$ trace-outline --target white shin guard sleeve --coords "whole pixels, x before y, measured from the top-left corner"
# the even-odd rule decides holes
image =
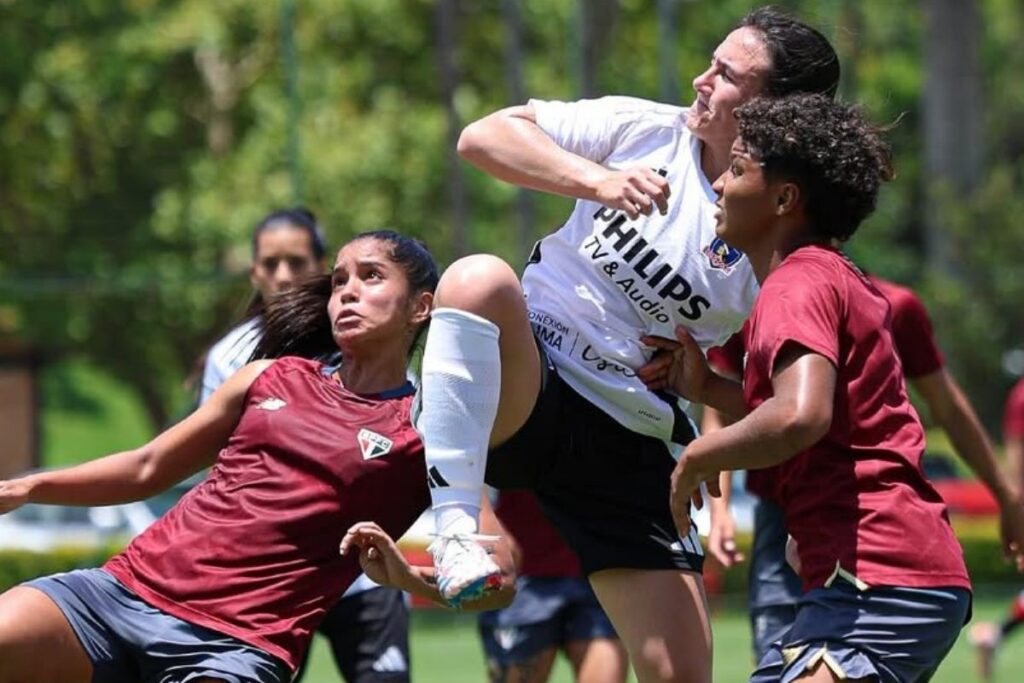
[[[455,524],[461,531],[475,531],[483,485],[488,445],[499,403],[501,370],[499,346],[499,328],[491,322],[474,314],[451,308],[438,308],[433,311],[423,358],[421,382],[421,412],[416,425],[423,438],[433,506],[438,517],[438,531],[444,531],[461,517],[471,517]]]

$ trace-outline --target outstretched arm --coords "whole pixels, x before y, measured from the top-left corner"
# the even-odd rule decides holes
[[[273,361],[258,361],[243,368],[220,387],[207,402],[186,418],[141,447],[109,455],[70,468],[38,472],[16,479],[0,482],[0,513],[7,512],[27,503],[82,505],[109,505],[144,499],[211,465],[237,425],[249,386]]]
[[[957,383],[944,367],[934,372],[911,380],[927,404],[932,417],[944,430],[958,455],[990,490],[1000,505],[1004,551],[1008,557],[1013,555],[1019,568],[1024,569],[1024,510],[1019,489],[1000,469],[996,461],[990,441],[973,408]]]
[[[534,106],[527,104],[499,110],[471,124],[464,129],[458,142],[458,152],[466,160],[494,177],[519,186],[574,198],[595,201],[609,207],[625,211],[632,220],[643,214],[649,215],[656,209],[663,213],[667,211],[668,185],[666,180],[652,169],[643,167],[619,171],[610,170],[597,163],[561,148],[538,126]]]

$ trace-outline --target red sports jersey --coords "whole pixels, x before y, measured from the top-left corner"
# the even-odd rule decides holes
[[[403,534],[430,502],[421,440],[410,423],[411,392],[390,396],[363,396],[349,392],[322,371],[322,364],[298,358],[283,358],[262,373],[250,387],[238,425],[208,477],[104,567],[148,603],[183,620],[219,631],[266,651],[295,668],[300,662],[319,621],[361,571],[355,554],[339,557],[338,546],[347,529],[358,521],[375,521],[395,539]]]
[[[909,289],[869,274],[868,279],[888,300],[891,306],[892,332],[897,353],[902,363],[905,376],[910,379],[916,379],[933,373],[944,367],[944,358],[936,343],[932,323],[924,305],[914,292]]]
[[[743,337],[744,329],[734,334],[723,345],[709,348],[707,355],[707,360],[712,367],[719,372],[737,379],[741,378],[743,374],[744,358],[745,351]]]
[[[921,468],[925,434],[906,394],[901,365],[894,351],[888,301],[844,256],[831,249],[809,245],[793,253],[765,280],[749,321],[745,341],[748,351],[743,390],[751,410],[773,395],[771,381],[774,364],[784,346],[796,344],[828,358],[838,371],[829,434],[806,451],[773,468],[748,473],[750,490],[778,503],[784,510],[787,530],[797,539],[805,588],[821,587],[839,567],[870,585],[918,587],[970,587],[960,547],[951,529],[943,500],[926,479]]]
[[[1024,438],[1024,379],[1021,379],[1012,389],[1005,406],[1003,429],[1005,439],[1020,439]]]
[[[495,513],[504,527],[516,541],[521,551],[521,561],[517,573],[521,576],[548,577],[581,577],[582,573],[577,556],[566,544],[545,516],[539,502],[530,491],[500,491],[495,506]]]
[[[903,366],[904,376],[911,380],[936,372],[945,366],[944,357],[937,345],[931,320],[923,303],[912,290],[870,274],[867,279],[890,301],[893,337],[897,353]],[[717,371],[738,377],[743,375],[743,330],[728,339],[722,346],[709,348],[707,355],[708,361]]]

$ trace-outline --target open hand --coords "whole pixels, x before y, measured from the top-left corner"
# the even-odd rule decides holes
[[[412,570],[392,538],[374,522],[360,522],[353,525],[347,532],[340,544],[339,551],[341,555],[346,555],[353,547],[358,549],[360,566],[365,574],[372,580],[381,585],[403,588],[412,577]]]
[[[716,512],[713,505],[712,510],[710,531],[708,537],[708,552],[717,559],[723,567],[728,568],[737,563],[744,561],[745,557],[738,549],[735,539],[736,533],[735,519],[727,508]]]
[[[686,537],[690,532],[691,521],[689,513],[691,502],[696,509],[701,509],[703,505],[703,499],[700,489],[701,478],[693,473],[692,468],[687,468],[685,454],[676,466],[671,475],[670,500],[671,513],[680,537]]]
[[[1018,572],[1024,572],[1024,506],[1015,499],[1011,502],[1002,506],[1000,512],[1000,531],[1004,556],[1014,564]]]

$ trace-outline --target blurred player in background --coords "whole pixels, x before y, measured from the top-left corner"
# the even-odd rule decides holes
[[[626,652],[581,570],[578,559],[546,519],[537,498],[528,491],[497,491],[493,514],[481,514],[482,533],[502,535],[510,544],[517,569],[516,596],[511,605],[501,610],[480,613],[479,628],[491,683],[547,683],[558,653],[563,652],[569,660],[577,683],[625,683],[628,669]]]
[[[1024,590],[1017,596],[1011,605],[1007,616],[1001,623],[981,622],[974,625],[970,632],[971,640],[977,650],[980,674],[983,680],[991,680],[993,673],[994,656],[998,648],[1009,634],[1017,630],[1024,622]],[[1024,490],[1024,379],[1020,379],[1013,388],[1005,404],[1003,425],[1004,443],[1008,464],[1018,490]]]

